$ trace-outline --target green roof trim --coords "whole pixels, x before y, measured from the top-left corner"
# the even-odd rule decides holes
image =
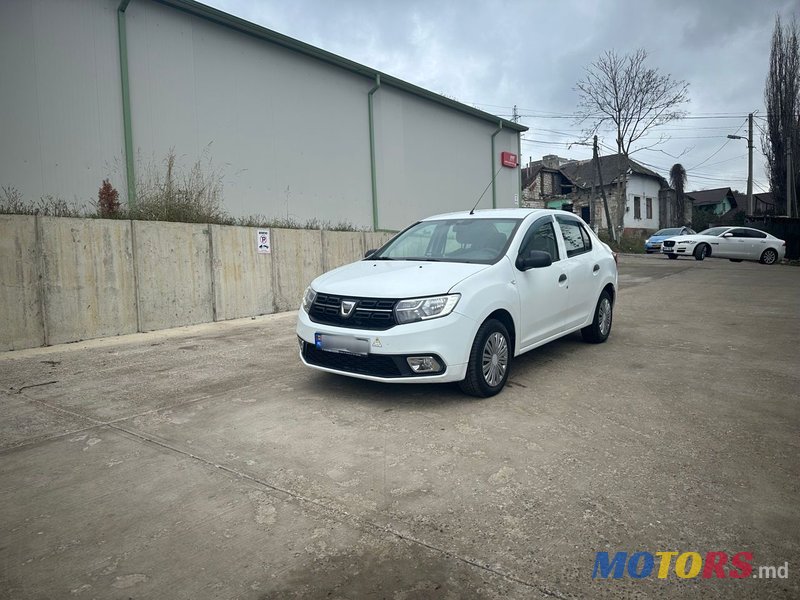
[[[253,23],[192,0],[154,0],[162,4],[227,27],[346,70],[365,77],[373,83],[379,74],[382,85],[387,85],[489,122],[496,124],[502,121],[503,127],[519,132],[528,131],[527,127],[504,119],[448,98],[374,69]]]

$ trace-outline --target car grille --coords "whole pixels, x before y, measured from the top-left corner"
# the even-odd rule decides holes
[[[302,354],[305,359],[309,364],[345,372],[381,377],[399,377],[411,374],[409,368],[407,373],[402,372],[398,365],[399,358],[386,355],[371,354],[366,356],[353,355],[344,353],[331,352],[317,349],[313,344],[303,342]]]
[[[669,248],[673,247],[675,245],[675,241],[673,240],[666,240],[662,242],[663,246]]]
[[[358,298],[318,293],[309,312],[309,316],[312,321],[317,323],[358,329],[377,330],[387,330],[396,325],[394,314],[394,307],[398,300],[394,299]],[[341,314],[341,305],[343,300],[354,301],[356,304],[350,316],[346,317]]]

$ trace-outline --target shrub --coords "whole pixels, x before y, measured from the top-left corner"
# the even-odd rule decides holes
[[[120,203],[119,202],[119,193],[111,184],[108,179],[104,179],[98,193],[98,213],[101,218],[115,218],[119,216]]]

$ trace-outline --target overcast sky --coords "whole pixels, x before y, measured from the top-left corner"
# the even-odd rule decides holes
[[[746,113],[764,114],[763,90],[775,17],[789,18],[800,11],[797,0],[563,0],[559,2],[530,1],[340,0],[204,0],[211,6],[494,114],[509,118],[516,104],[523,124],[531,129],[523,135],[522,162],[550,153],[572,158],[590,158],[590,148],[567,145],[580,139],[580,127],[573,119],[577,103],[576,82],[583,77],[584,69],[606,49],[626,53],[643,47],[649,54],[650,65],[690,84],[689,118],[660,128],[671,140],[656,150],[642,150],[631,157],[665,175],[676,161],[687,169],[690,190],[729,186],[745,192],[747,172],[747,146],[744,140],[727,140],[726,134],[747,135]],[[762,119],[756,118],[754,137],[754,193],[768,189],[760,143]],[[614,135],[602,135],[603,153],[613,152]]]

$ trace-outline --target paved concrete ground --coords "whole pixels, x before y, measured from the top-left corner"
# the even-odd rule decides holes
[[[499,396],[484,400],[468,398],[451,386],[387,386],[308,371],[297,359],[292,313],[0,355],[0,598],[515,598],[800,597],[800,436],[798,336],[800,329],[800,269],[721,261],[667,260],[656,257],[624,257],[612,339],[602,347],[583,344],[577,334],[532,352],[514,362],[509,387]],[[785,580],[678,579],[673,570],[667,579],[591,580],[596,551],[752,551],[754,565],[790,565]]]

